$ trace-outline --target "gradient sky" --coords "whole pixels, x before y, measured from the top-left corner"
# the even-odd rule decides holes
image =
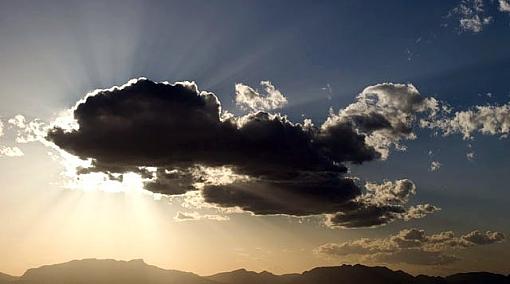
[[[423,229],[429,235],[452,230],[458,237],[474,230],[500,232],[509,236],[510,143],[504,132],[488,135],[474,132],[470,140],[457,133],[445,137],[430,129],[416,128],[417,139],[404,141],[407,151],[392,150],[388,159],[350,166],[351,173],[363,180],[380,183],[386,180],[411,179],[418,190],[411,203],[430,203],[441,208],[439,212],[408,221],[398,220],[381,227],[352,229],[327,227],[317,217],[253,216],[248,213],[227,213],[182,204],[182,199],[155,196],[143,191],[141,182],[127,180],[120,193],[112,186],[71,186],[61,158],[54,148],[37,142],[17,143],[15,139],[18,129],[7,121],[17,115],[49,123],[91,91],[124,84],[133,78],[145,77],[156,82],[194,81],[200,89],[212,92],[220,99],[223,108],[236,115],[245,113],[235,104],[235,83],[241,83],[261,90],[260,81],[269,80],[287,99],[289,103],[279,110],[295,122],[310,117],[319,126],[325,121],[331,107],[335,113],[352,103],[366,87],[386,82],[413,84],[423,97],[433,97],[460,112],[478,106],[502,106],[510,102],[510,4],[505,11],[504,0],[438,1],[66,1],[0,1],[0,114],[4,135],[0,137],[0,145],[19,148],[25,155],[18,157],[0,154],[0,253],[0,271],[18,275],[31,267],[83,258],[145,259],[149,264],[206,274],[244,267],[255,271],[268,270],[276,273],[297,272],[316,266],[360,262],[371,265],[382,263],[361,255],[322,255],[316,249],[327,243],[343,243],[363,238],[384,239],[404,229]],[[509,274],[510,243],[499,242],[449,251],[461,260],[447,264],[419,265],[402,262],[381,264],[415,273],[443,274],[478,269]],[[200,220],[184,221],[176,219],[178,212],[193,215]],[[432,161],[442,164],[437,170],[431,170]],[[466,153],[474,153],[474,158],[467,158]]]

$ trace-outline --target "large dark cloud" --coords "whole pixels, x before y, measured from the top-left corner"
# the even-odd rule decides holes
[[[187,164],[191,161],[210,164],[221,161],[225,154],[231,153],[228,148],[233,143],[227,140],[234,137],[235,126],[230,123],[221,123],[219,117],[220,105],[216,97],[209,93],[198,93],[195,84],[177,84],[173,85],[159,84],[146,80],[140,80],[123,88],[102,91],[88,97],[77,105],[73,115],[79,125],[79,130],[67,132],[60,128],[54,128],[48,134],[48,138],[63,149],[82,158],[94,158],[97,165],[108,167],[166,166],[171,165]]]
[[[117,171],[117,167],[161,166],[166,167],[188,166],[198,164],[213,166],[220,165],[230,165],[242,168],[247,171],[264,171],[266,167],[306,170],[322,170],[345,171],[343,167],[334,164],[313,141],[313,132],[305,129],[300,124],[293,124],[283,117],[262,112],[248,115],[240,118],[220,119],[220,104],[215,95],[203,92],[199,93],[195,84],[191,83],[164,84],[143,79],[122,88],[102,91],[88,97],[76,106],[74,116],[79,125],[79,129],[68,132],[61,128],[53,128],[48,134],[48,138],[61,148],[82,158],[93,158],[97,167],[104,167]],[[323,143],[333,147],[336,142],[345,146],[343,159],[338,162],[366,160],[349,152],[355,151],[363,138],[352,130],[343,132],[343,138],[357,144],[348,146],[346,141],[330,141]],[[360,155],[371,157],[361,150]]]
[[[182,194],[190,190],[197,190],[196,183],[202,182],[202,195],[206,201],[224,207],[238,207],[256,214],[286,214],[299,216],[341,212],[335,219],[356,218],[350,227],[380,225],[396,219],[383,217],[394,213],[403,214],[407,211],[401,203],[385,205],[367,202],[366,197],[360,199],[363,190],[354,180],[346,176],[346,163],[361,163],[380,158],[382,154],[366,141],[366,135],[378,130],[391,128],[393,132],[400,131],[406,136],[410,129],[400,129],[395,118],[388,120],[388,108],[374,108],[366,116],[359,109],[350,116],[342,115],[342,119],[331,118],[321,127],[292,123],[283,115],[257,112],[238,117],[221,111],[221,104],[214,94],[200,91],[194,83],[186,82],[172,84],[156,83],[146,79],[137,79],[121,87],[97,91],[87,96],[74,107],[74,117],[79,128],[70,130],[58,126],[50,129],[46,138],[62,149],[83,159],[93,159],[92,167],[81,169],[80,173],[99,171],[111,175],[128,172],[138,172],[147,178],[145,188],[150,191],[169,195]],[[236,175],[244,177],[227,183],[206,182],[197,167],[229,167]],[[413,86],[411,99],[404,101],[406,86],[399,86],[396,98],[400,100],[393,108],[401,107],[410,113],[419,96]],[[364,209],[369,205],[368,211],[378,211],[379,220],[363,222],[363,215],[373,214]],[[409,123],[409,115],[404,117],[406,128]],[[378,109],[386,110],[378,113]]]
[[[359,187],[350,179],[343,178],[336,173],[324,172],[315,172],[311,173],[292,174],[285,178],[283,177],[276,178],[266,177],[260,178],[254,181],[235,182],[231,184],[225,185],[208,186],[204,188],[203,193],[205,201],[217,204],[224,207],[238,206],[244,210],[259,214],[286,214],[300,216],[337,212],[343,209],[345,203],[359,195],[360,191]]]

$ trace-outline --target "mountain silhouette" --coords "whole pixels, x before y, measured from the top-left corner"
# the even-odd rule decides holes
[[[265,271],[259,273],[242,269],[205,276],[201,276],[188,272],[162,269],[155,266],[146,264],[143,260],[121,261],[109,260],[85,259],[71,261],[66,263],[44,266],[27,270],[22,276],[16,277],[0,273],[0,284],[136,284],[285,284],[375,284],[510,284],[510,276],[483,272],[460,273],[445,277],[438,277],[422,275],[414,276],[402,271],[394,271],[384,267],[370,267],[362,265],[346,265],[330,267],[318,267],[302,273],[276,275]]]
[[[110,260],[84,259],[86,260],[76,260],[61,264],[43,266],[38,268],[29,269],[19,278],[9,281],[0,282],[2,284],[6,283],[21,284],[115,284],[133,284],[137,283],[158,284],[212,284],[214,282],[192,273],[173,270],[166,270],[144,263],[143,260],[122,261]]]
[[[9,283],[9,281],[13,281],[17,279],[17,277],[6,274],[0,272],[0,284],[7,283]]]
[[[297,280],[300,276],[300,274],[275,275],[269,272],[265,271],[259,273],[251,271],[247,271],[246,269],[241,269],[230,272],[224,272],[205,277],[216,282],[221,283],[225,283],[232,284],[236,283],[251,284],[266,283],[277,284],[292,283]]]

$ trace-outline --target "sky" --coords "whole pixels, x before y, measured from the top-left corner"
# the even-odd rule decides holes
[[[148,263],[166,268],[190,271],[203,275],[240,268],[278,273],[300,272],[316,266],[362,263],[437,275],[476,270],[510,273],[506,259],[510,258],[509,227],[510,111],[510,4],[507,0],[393,1],[0,1],[0,223],[0,271],[20,276],[27,268],[85,258],[143,259]]]

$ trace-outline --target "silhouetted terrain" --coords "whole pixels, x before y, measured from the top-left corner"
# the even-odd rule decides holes
[[[61,264],[49,265],[27,270],[22,276],[14,280],[0,281],[1,284],[7,283],[24,284],[122,284],[133,284],[137,283],[158,284],[209,284],[216,283],[192,273],[163,269],[150,265],[146,264],[141,260],[123,261],[87,259],[85,260],[77,260]]]
[[[420,275],[415,277],[402,271],[393,271],[384,267],[369,267],[361,265],[344,265],[336,267],[318,267],[300,274],[275,275],[266,271],[258,273],[242,269],[203,277],[192,273],[173,270],[166,270],[145,263],[141,260],[123,261],[88,259],[84,260],[77,260],[61,264],[43,266],[27,270],[22,276],[16,277],[0,273],[0,284],[10,283],[15,284],[119,284],[203,284],[331,284],[355,283],[386,284],[402,284],[406,283],[427,284],[510,284],[510,276],[482,272],[464,273],[455,274],[447,277],[436,277]]]
[[[275,275],[269,272],[265,271],[259,273],[242,269],[241,269],[230,272],[219,273],[211,276],[205,277],[218,283],[238,283],[249,284],[268,283],[275,284],[290,283],[294,283],[302,274],[297,274]]]
[[[18,279],[16,277],[12,276],[2,273],[0,273],[0,283],[4,283],[10,281],[14,281],[12,280]]]

